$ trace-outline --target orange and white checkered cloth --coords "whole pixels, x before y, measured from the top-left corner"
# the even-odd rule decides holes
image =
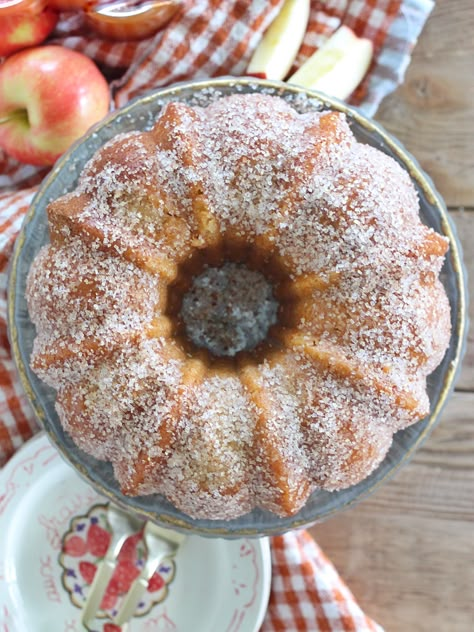
[[[114,106],[118,107],[147,90],[187,79],[231,75],[244,75],[248,62],[262,35],[279,11],[284,0],[185,0],[183,7],[163,31],[142,42],[110,42],[100,39],[88,30],[80,14],[63,14],[49,42],[63,45],[82,52],[95,60],[110,80]],[[345,632],[381,631],[380,627],[364,615],[330,562],[305,531],[289,533],[272,539],[273,579],[271,599],[262,632],[280,631]],[[310,21],[304,41],[295,63],[296,69],[342,24],[349,26],[359,35],[370,38],[376,47],[374,61],[366,79],[352,97],[352,102],[368,115],[374,114],[381,100],[402,81],[416,39],[434,4],[432,0],[312,0]],[[0,209],[0,467],[38,428],[16,374],[9,350],[6,320],[7,313],[6,298],[8,262],[25,213],[46,170],[19,164],[0,151]]]

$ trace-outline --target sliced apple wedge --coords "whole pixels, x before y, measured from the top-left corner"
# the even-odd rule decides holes
[[[269,27],[259,45],[255,51],[247,70],[247,74],[269,79],[283,79],[288,74],[295,59],[304,37],[308,23],[310,7],[310,0],[286,0],[279,14]]]
[[[370,40],[363,38],[358,38],[351,29],[345,26],[341,26],[326,43],[307,60],[296,73],[289,78],[288,82],[308,88],[317,90],[341,99],[346,99],[350,95],[363,79],[370,65],[373,54],[373,45]]]

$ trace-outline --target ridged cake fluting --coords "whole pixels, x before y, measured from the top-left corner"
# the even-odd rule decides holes
[[[27,297],[31,318],[37,329],[31,363],[35,372],[57,391],[57,410],[62,424],[78,446],[96,458],[112,462],[118,483],[127,495],[162,493],[179,509],[195,518],[232,519],[258,506],[284,516],[296,513],[315,489],[340,490],[363,480],[383,460],[397,431],[428,415],[426,378],[441,362],[450,338],[449,303],[438,276],[448,247],[447,240],[420,222],[417,194],[409,176],[394,160],[374,148],[356,141],[344,115],[334,112],[299,113],[283,99],[260,94],[240,95],[218,99],[204,108],[169,102],[150,131],[120,134],[101,148],[85,167],[75,190],[48,205],[51,242],[38,254],[28,277]],[[264,271],[272,280],[280,316],[262,347],[224,360],[186,346],[178,336],[168,304],[171,289],[193,271],[190,263],[208,258],[216,265],[230,259]]]

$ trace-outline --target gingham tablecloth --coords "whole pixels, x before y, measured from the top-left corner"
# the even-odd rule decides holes
[[[187,79],[244,74],[249,60],[263,33],[279,11],[284,0],[185,0],[183,7],[163,31],[142,42],[110,42],[99,39],[87,29],[80,14],[63,14],[49,42],[63,45],[82,52],[94,59],[110,79],[114,106],[118,107],[147,90]],[[300,531],[272,538],[273,577],[271,599],[262,632],[356,632],[383,630],[363,613],[331,563],[307,533]],[[309,27],[295,63],[295,70],[342,24],[349,26],[359,35],[370,38],[376,47],[374,61],[366,79],[353,96],[351,102],[368,115],[373,115],[382,99],[402,81],[415,42],[434,4],[433,0],[312,0]],[[0,467],[38,428],[19,382],[9,351],[6,320],[6,297],[8,262],[25,213],[46,170],[19,164],[0,151]]]

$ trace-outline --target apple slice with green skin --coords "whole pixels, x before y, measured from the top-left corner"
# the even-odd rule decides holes
[[[268,79],[283,79],[288,73],[296,57],[304,37],[307,27],[310,9],[310,0],[286,0],[278,15],[264,35],[251,60],[247,69],[247,74]]]
[[[10,15],[0,18],[0,56],[7,56],[21,49],[38,44],[45,40],[55,27],[58,20],[58,16],[57,12],[49,8],[47,8],[38,13],[21,13],[17,15]]]
[[[24,163],[42,166],[50,165],[94,124],[103,118],[109,110],[110,95],[108,84],[94,63],[85,55],[61,46],[42,46],[22,51],[8,58],[0,68],[0,146],[11,156]]]
[[[314,89],[344,100],[351,94],[363,79],[370,65],[373,55],[373,45],[370,40],[363,38],[358,38],[351,29],[342,25],[324,45],[309,58],[294,75],[289,78],[288,82],[310,89]]]

